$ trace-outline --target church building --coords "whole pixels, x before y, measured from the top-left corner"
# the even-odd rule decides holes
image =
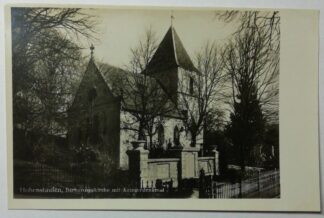
[[[151,150],[159,147],[161,151],[179,147],[191,147],[191,137],[189,132],[184,125],[183,120],[186,116],[186,108],[182,105],[181,100],[182,97],[190,98],[193,103],[197,100],[195,96],[195,87],[194,82],[199,76],[199,72],[193,63],[179,37],[174,27],[171,25],[152,57],[145,71],[134,76],[134,73],[106,64],[96,64],[93,55],[93,46],[91,50],[91,57],[78,89],[75,95],[73,103],[69,110],[69,146],[79,146],[84,145],[91,146],[110,158],[117,168],[124,169],[128,169],[128,158],[126,151],[132,146],[132,142],[139,139],[138,135],[139,123],[134,114],[139,112],[146,113],[140,108],[136,107],[135,101],[139,98],[139,94],[134,91],[135,82],[139,79],[147,78],[148,83],[160,96],[156,100],[166,99],[165,105],[172,109],[161,115],[161,122],[155,122],[152,128],[156,129],[150,140],[148,135],[144,133],[142,139],[147,140],[147,145],[146,149]],[[196,147],[203,143],[203,131],[197,137]]]

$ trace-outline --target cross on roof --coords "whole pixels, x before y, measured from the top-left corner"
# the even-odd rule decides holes
[[[173,26],[173,22],[174,16],[173,15],[173,11],[171,11],[171,18],[170,16],[171,20],[171,26]]]
[[[95,48],[92,43],[90,47],[91,53],[91,58],[93,58],[93,52]]]

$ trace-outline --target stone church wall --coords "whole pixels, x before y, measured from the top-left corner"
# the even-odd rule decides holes
[[[137,141],[137,132],[131,129],[138,129],[138,123],[136,123],[133,116],[130,112],[122,110],[120,114],[120,167],[123,169],[128,169],[128,157],[126,151],[132,149],[131,141]],[[190,133],[186,133],[182,120],[175,118],[165,117],[162,123],[164,131],[164,141],[163,145],[160,145],[158,139],[159,135],[157,132],[153,137],[153,146],[158,147],[162,147],[166,150],[170,147],[175,147],[174,138],[174,133],[176,125],[180,132],[180,145],[183,147],[190,147],[191,139]],[[197,145],[198,149],[199,144],[203,143],[203,133],[197,136]],[[147,136],[146,141],[149,142],[149,138]],[[154,149],[148,146],[148,149]]]
[[[69,145],[75,147],[83,145],[87,146],[91,146],[100,153],[104,155],[111,160],[112,164],[117,165],[119,164],[119,136],[120,132],[119,125],[120,119],[119,121],[120,102],[112,95],[105,82],[95,67],[93,63],[90,62],[87,70],[84,75],[79,87],[72,106],[69,111]],[[93,140],[89,140],[89,138],[96,138]]]

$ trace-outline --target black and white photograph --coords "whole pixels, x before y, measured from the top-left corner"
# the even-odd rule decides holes
[[[35,199],[54,198],[63,199],[132,198],[201,199],[257,198],[281,198],[280,168],[279,117],[280,34],[281,14],[276,10],[243,10],[227,9],[219,10],[141,9],[25,7],[11,7],[12,97],[13,167],[13,195],[15,199]]]

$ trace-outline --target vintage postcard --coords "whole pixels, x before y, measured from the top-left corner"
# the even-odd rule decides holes
[[[46,6],[17,6],[6,7],[6,59],[8,138],[8,158],[9,208],[16,208],[168,210],[255,210],[278,211],[319,211],[319,192],[317,88],[318,60],[318,12],[269,9],[223,9],[141,8]],[[56,198],[55,205],[50,202]]]

